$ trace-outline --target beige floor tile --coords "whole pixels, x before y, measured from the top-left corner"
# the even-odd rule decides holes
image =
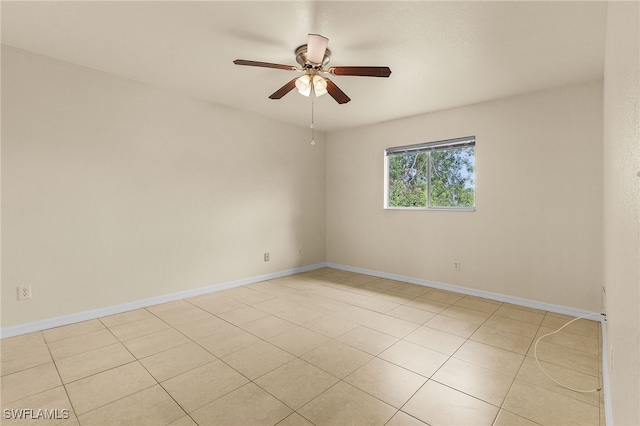
[[[503,409],[500,410],[498,415],[493,426],[535,426],[539,424],[525,418],[512,413]]]
[[[426,378],[396,365],[378,358],[373,359],[343,379],[344,381],[377,398],[396,408],[401,408],[418,389],[426,382]]]
[[[280,297],[297,292],[298,291],[280,283],[280,282],[285,281],[287,277],[283,277],[283,278],[267,281],[257,283],[248,285],[246,287],[260,292],[269,295],[276,297]]]
[[[285,297],[281,297],[272,299],[253,305],[252,306],[263,311],[274,315],[279,313],[299,306],[299,303],[289,299]]]
[[[359,286],[352,286],[350,287],[344,286],[345,290],[352,292],[371,298],[383,293],[389,290],[379,286],[374,283],[366,284]]]
[[[434,317],[423,324],[425,326],[449,333],[465,338],[469,337],[479,328],[479,324],[439,314]]]
[[[427,327],[421,326],[402,340],[404,340],[451,356],[467,339],[452,334]]]
[[[267,373],[292,360],[294,356],[267,342],[263,341],[256,344],[237,351],[222,358],[223,361],[248,378],[253,380]]]
[[[95,409],[142,390],[151,387],[157,383],[150,374],[137,362],[132,362],[79,380],[66,385],[66,389],[77,415],[81,415]]]
[[[547,377],[544,373],[538,366],[534,358],[527,357],[524,362],[517,375],[517,379],[573,398],[590,404],[597,407],[600,406],[601,392],[578,393],[565,388],[557,384]],[[548,374],[556,380],[565,385],[580,390],[593,390],[599,388],[599,379],[593,376],[575,371],[575,370],[540,361],[540,364]]]
[[[399,340],[397,338],[366,327],[358,327],[338,337],[337,340],[355,348],[373,355],[376,355],[383,351]]]
[[[186,415],[168,424],[167,426],[198,426],[193,420],[190,416]]]
[[[76,417],[66,393],[64,387],[60,386],[19,400],[8,403],[2,402],[2,425],[7,426],[31,424],[45,426],[57,424],[65,425],[76,423]],[[39,410],[43,410],[44,417],[44,410],[48,410],[49,414],[52,418],[37,418],[28,420],[9,414],[10,418],[6,418],[7,409],[9,413],[15,413],[15,410],[31,410],[34,417],[38,415]],[[23,416],[29,416],[29,414],[23,411]]]
[[[71,407],[67,391],[81,418],[73,410],[63,424],[166,424],[177,426],[204,424],[252,424],[308,425],[336,420],[346,422],[400,425],[449,424],[462,423],[508,425],[563,424],[605,422],[603,393],[576,393],[553,383],[536,365],[531,348],[535,338],[565,325],[572,317],[487,299],[327,268],[118,314],[27,335],[4,339],[0,344],[2,406]],[[581,320],[539,343],[541,364],[557,379],[579,389],[597,387],[601,376],[601,338],[599,321]],[[163,381],[159,387],[153,373]],[[317,418],[304,417],[306,411]]]
[[[526,337],[533,338],[536,334],[538,330],[538,326],[520,321],[509,319],[504,317],[492,316],[482,325],[497,329]]]
[[[216,400],[193,412],[192,416],[197,423],[203,425],[247,426],[252,425],[274,425],[291,414],[292,410],[281,402],[254,384],[250,383]]]
[[[377,280],[378,278],[374,276],[361,274],[357,274],[359,275],[354,275],[347,277],[343,279],[344,281],[360,285],[363,285]]]
[[[539,360],[548,362],[560,366],[568,368],[597,377],[599,374],[599,359],[598,355],[589,354],[589,353],[546,342],[543,340],[537,344],[537,356]],[[527,354],[528,357],[533,357],[536,347],[534,343]]]
[[[297,326],[296,325],[273,315],[270,315],[242,325],[241,328],[250,333],[262,339],[268,339],[293,328]]]
[[[315,426],[297,413],[294,412],[276,425],[279,426]]]
[[[169,328],[164,330],[149,334],[123,342],[123,343],[138,360],[189,342],[190,340],[182,334],[173,328]]]
[[[163,388],[175,399],[184,410],[190,413],[212,401],[244,385],[249,382],[247,378],[243,376],[220,360],[216,360],[165,381],[162,384]]]
[[[404,305],[409,301],[415,298],[415,296],[412,296],[402,293],[395,292],[394,290],[390,290],[382,293],[378,293],[373,295],[373,297],[383,300],[399,304],[400,305]]]
[[[3,404],[12,402],[18,400],[61,386],[62,383],[54,364],[50,361],[49,363],[3,376],[1,382],[1,396]]]
[[[501,349],[496,347],[469,340],[461,346],[459,350],[454,353],[454,357],[491,370],[514,378],[524,359],[523,355]]]
[[[490,327],[486,325],[482,325],[469,339],[472,340],[524,355],[527,353],[534,339],[523,336],[498,329]]]
[[[486,313],[493,314],[502,304],[502,302],[495,301],[488,299],[471,296],[467,295],[462,298],[454,303],[454,305],[463,307],[479,311]]]
[[[548,425],[586,424],[597,425],[599,421],[599,408],[572,398],[516,379],[504,403],[503,408],[520,416],[541,424]]]
[[[362,308],[358,306],[351,306],[335,314],[331,315],[331,319],[332,318],[338,319],[347,322],[354,323],[360,325],[365,325],[370,323],[376,319],[380,314],[376,312]]]
[[[119,340],[124,341],[162,330],[171,327],[167,323],[155,317],[149,318],[128,323],[115,326],[110,328],[111,331]]]
[[[266,374],[255,381],[256,384],[295,410],[299,408],[338,382],[338,378],[300,359],[295,359]]]
[[[384,426],[429,426],[423,422],[414,417],[407,414],[402,411],[398,411]]]
[[[427,299],[439,302],[448,304],[452,304],[458,301],[464,297],[464,295],[459,293],[452,292],[444,290],[435,289],[427,293],[420,297]]]
[[[330,269],[324,273],[323,272],[323,277],[327,279],[334,280],[338,280],[342,279],[343,280],[347,278],[352,277],[359,274],[353,272],[341,270],[331,268],[327,268]]]
[[[391,310],[387,314],[404,320],[418,324],[422,324],[435,316],[436,314],[432,312],[427,311],[406,305],[402,305],[398,307]]]
[[[57,360],[113,344],[118,343],[118,340],[107,328],[59,340],[48,344],[49,349],[54,360]]]
[[[433,425],[492,425],[499,409],[497,407],[446,386],[430,380],[409,400],[402,410],[428,424]]]
[[[318,297],[308,296],[303,302],[302,304],[316,310],[329,314],[337,312],[350,306],[349,304],[335,300],[328,299],[323,297]]]
[[[375,297],[371,297],[357,303],[357,306],[377,312],[384,313],[392,310],[402,305],[397,303],[384,300]]]
[[[431,379],[450,387],[494,405],[500,406],[504,400],[514,380],[513,376],[504,375],[500,373],[455,358],[451,358],[431,377]]]
[[[424,286],[413,284],[402,283],[402,284],[394,288],[389,290],[390,291],[408,296],[412,298],[418,297],[423,295],[432,290],[432,288]]]
[[[42,333],[46,342],[49,343],[60,340],[104,329],[106,327],[97,319],[85,321],[55,328],[44,330]]]
[[[238,326],[258,320],[265,317],[269,316],[269,313],[249,306],[222,313],[216,315],[228,322]]]
[[[216,356],[220,358],[249,346],[259,343],[262,340],[234,325],[234,329],[226,330],[215,334],[198,341],[200,345]]]
[[[186,299],[186,301],[210,313],[217,315],[217,314],[244,307],[247,305],[235,300],[222,296],[221,292],[217,292]]]
[[[245,304],[247,305],[251,305],[269,300],[274,298],[275,296],[246,287],[238,287],[222,291],[222,295],[229,298]]]
[[[153,318],[153,314],[145,309],[137,309],[135,310],[129,311],[118,314],[112,315],[105,317],[101,317],[100,320],[106,327],[111,327],[145,319]]]
[[[345,320],[337,315],[340,314],[336,314],[320,318],[304,324],[304,327],[311,330],[331,338],[336,338],[345,333],[359,326],[357,323]]]
[[[418,328],[421,325],[387,315],[375,313],[367,322],[363,324],[367,327],[398,338],[403,338]]]
[[[147,308],[151,312],[165,322],[173,326],[189,322],[200,320],[204,320],[208,318],[213,314],[183,300],[179,300],[172,302],[154,306]]]
[[[310,289],[309,292],[315,294],[334,300],[350,304],[355,304],[368,298],[368,296],[352,291],[354,289],[350,289],[349,291],[329,287],[325,285],[322,289],[318,288]]]
[[[378,357],[421,375],[425,377],[429,377],[442,366],[449,357],[446,355],[418,345],[404,341],[399,341],[388,349],[381,353]]]
[[[584,335],[566,332],[564,330],[556,332],[558,330],[545,327],[540,327],[534,341],[543,336],[545,336],[541,341],[567,347],[573,349],[589,353],[598,356],[601,349],[600,339],[591,337]],[[554,332],[556,333],[546,336],[544,335]]]
[[[159,383],[205,364],[213,361],[216,359],[213,355],[195,343],[189,343],[161,352],[140,360],[142,364],[155,378]]]
[[[325,316],[326,313],[311,308],[296,306],[277,313],[275,315],[283,319],[298,325],[303,325],[309,322]]]
[[[376,425],[383,425],[398,411],[391,406],[371,396],[344,382],[339,382],[309,403],[297,411],[316,426],[353,425],[359,424]]]
[[[452,305],[446,309],[439,314],[466,321],[472,323],[482,325],[491,315],[491,314],[456,305]]]
[[[56,361],[57,368],[63,382],[66,384],[97,373],[134,361],[135,359],[131,353],[120,343],[115,344],[100,348],[62,359]]]
[[[366,283],[366,285],[373,286],[381,289],[385,291],[389,290],[393,290],[395,288],[400,287],[405,284],[399,281],[383,278],[375,278],[375,279]],[[432,290],[429,287],[428,290]]]
[[[160,386],[156,385],[89,412],[78,417],[82,426],[127,425],[166,425],[187,415]]]
[[[581,319],[567,326],[563,331],[571,333],[578,334],[597,339],[600,335],[600,324],[596,321],[588,319]],[[573,319],[572,317],[556,315],[546,315],[541,325],[555,330],[560,328],[565,325],[571,320]]]
[[[0,359],[1,367],[0,369],[2,376],[24,370],[51,362],[52,360],[49,350],[43,339],[42,333],[38,332],[25,335],[4,339],[1,342],[0,347],[1,355]]]
[[[367,284],[359,284],[351,282],[345,280],[329,281],[325,280],[323,281],[313,281],[322,285],[347,291],[352,291],[359,292],[359,290]]]
[[[267,340],[278,347],[296,356],[299,356],[323,344],[328,341],[327,337],[299,326],[296,326]]]
[[[232,324],[212,315],[211,316],[198,320],[176,325],[175,328],[192,340],[200,340],[223,331],[234,330],[235,328]]]
[[[544,313],[531,312],[520,309],[510,307],[506,305],[502,305],[494,314],[494,315],[524,322],[539,326],[542,322],[545,316]]]
[[[330,341],[301,356],[301,358],[321,369],[330,373],[337,377],[342,378],[349,374],[370,360],[373,356],[364,352],[337,341]]]
[[[434,313],[439,313],[451,305],[450,304],[437,301],[425,298],[423,294],[423,296],[413,299],[405,303],[404,306],[412,307]]]

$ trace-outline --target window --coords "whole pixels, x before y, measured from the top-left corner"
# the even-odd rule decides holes
[[[385,208],[442,209],[474,211],[475,203],[475,136],[455,139],[389,148],[385,152]]]

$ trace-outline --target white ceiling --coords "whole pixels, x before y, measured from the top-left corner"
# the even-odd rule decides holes
[[[326,131],[373,123],[603,77],[606,13],[606,2],[527,2],[523,1],[459,2],[412,1],[300,2],[181,1],[165,2],[16,2],[2,1],[2,43],[183,93],[204,100],[301,126],[309,126],[311,101],[293,91],[279,100],[269,100],[268,96],[295,76],[294,72],[233,65],[235,58],[295,65],[294,49],[305,42],[308,32],[318,33],[330,38],[331,65],[389,66],[393,71],[389,78],[333,76],[333,80],[353,101],[340,106],[327,95],[315,100],[316,128]]]

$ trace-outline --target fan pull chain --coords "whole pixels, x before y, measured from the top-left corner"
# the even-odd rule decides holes
[[[311,132],[311,137],[312,135],[311,141],[311,145],[315,145],[314,130],[315,129],[314,122],[314,97],[315,97],[312,93],[311,102],[311,126],[310,124]]]

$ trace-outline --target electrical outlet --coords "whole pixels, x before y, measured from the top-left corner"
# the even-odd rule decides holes
[[[22,300],[31,299],[32,295],[31,286],[29,285],[27,286],[21,286],[17,287],[17,300]]]
[[[301,255],[303,254],[303,250],[302,248],[298,248],[298,254]]]
[[[268,262],[270,259],[270,253],[266,252],[264,254],[264,262]]]
[[[461,264],[459,260],[454,260],[452,266],[454,271],[460,271],[461,267]]]

